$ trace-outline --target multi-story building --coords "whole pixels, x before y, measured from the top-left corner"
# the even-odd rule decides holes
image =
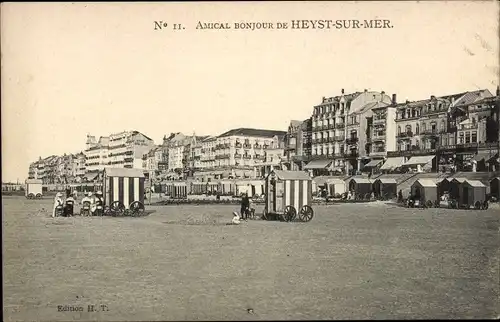
[[[329,98],[323,97],[322,102],[313,108],[312,123],[312,161],[307,164],[304,169],[313,171],[313,174],[318,175],[341,170],[348,172],[359,170],[362,166],[362,160],[367,158],[367,152],[365,148],[369,131],[368,119],[373,115],[372,109],[386,106],[391,104],[391,98],[383,92],[379,93],[372,91],[357,92],[350,94],[345,94],[342,88],[341,95]]]
[[[108,160],[109,148],[109,137],[101,137],[96,141],[94,136],[87,135],[86,148],[84,152],[85,157],[86,161],[86,173],[97,173],[103,170],[107,166],[111,166]]]
[[[77,177],[76,181],[80,181],[84,176],[86,172],[86,168],[85,163],[86,163],[85,154],[81,152],[75,155],[74,164],[75,164],[74,169],[74,175],[76,179]]]
[[[120,133],[112,134],[109,137],[109,149],[108,162],[112,167],[135,168],[142,168],[142,157],[154,147],[154,143],[152,139],[137,131],[125,131]]]
[[[289,125],[287,132],[285,136],[285,150],[284,155],[285,159],[283,163],[283,166],[290,170],[295,171],[301,170],[303,166],[303,163],[310,154],[310,141],[308,147],[305,140],[308,138],[310,139],[310,132],[307,125],[311,123],[310,118],[304,121],[292,120]],[[306,151],[307,147],[308,148],[307,153]]]
[[[147,153],[143,155],[143,163],[142,167],[144,170],[145,175],[147,179],[155,180],[160,174],[159,166],[159,162],[161,162],[163,153],[160,146],[155,146]]]
[[[215,138],[209,137],[203,140],[201,144],[201,155],[200,160],[202,171],[198,171],[195,176],[203,180],[211,178],[229,178],[258,177],[262,174],[261,168],[266,165],[266,152],[271,150],[275,147],[279,149],[268,155],[272,160],[276,160],[276,157],[270,157],[279,154],[283,155],[284,145],[284,137],[287,132],[281,131],[244,128],[238,128],[226,132]],[[281,148],[281,152],[277,151]]]
[[[454,125],[456,125],[455,137],[456,149],[461,150],[460,159],[458,163],[462,171],[471,167],[475,171],[485,170],[489,168],[495,170],[499,170],[499,133],[500,89],[497,87],[496,96],[489,96],[487,92],[479,92],[478,99],[472,99],[462,101],[455,105],[453,112]]]
[[[377,165],[387,156],[387,151],[396,151],[396,139],[395,135],[396,131],[396,94],[393,94],[391,105],[376,107],[372,109],[373,114],[372,119],[371,134],[368,140],[369,148],[369,157],[372,158],[370,162],[377,161],[372,164]]]
[[[215,153],[217,142],[217,137],[213,136],[210,136],[205,139],[201,141],[201,147],[200,168],[203,169],[211,169],[215,168],[215,160],[216,153]]]
[[[143,155],[149,151],[154,145],[153,140],[138,131],[125,131],[120,133],[112,134],[106,137],[100,137],[97,142],[94,136],[87,135],[86,149],[84,152],[86,160],[86,173],[94,173],[102,171],[106,167],[129,168],[142,168],[143,162]]]
[[[217,138],[216,151],[216,167],[222,168],[237,167],[245,167],[252,168],[262,163],[265,159],[265,153],[274,143],[279,147],[279,140],[283,141],[286,132],[282,131],[243,128],[234,129],[222,134]]]
[[[418,167],[423,166],[437,170],[443,170],[458,163],[463,163],[465,153],[458,150],[461,132],[467,132],[468,123],[458,124],[462,122],[456,117],[462,113],[459,106],[468,106],[493,95],[487,90],[474,91],[438,97],[433,95],[428,99],[397,104],[396,109],[396,135],[397,141],[396,152],[388,151],[387,156],[392,157],[403,156],[406,160],[413,156],[428,156],[418,159],[421,164],[405,163],[405,165]],[[472,141],[472,130],[469,138]],[[460,127],[463,131],[458,131]],[[478,140],[475,135],[474,140]]]

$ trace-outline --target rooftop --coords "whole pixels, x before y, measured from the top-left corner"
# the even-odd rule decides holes
[[[275,136],[282,136],[286,135],[286,131],[269,130],[263,129],[243,128],[240,128],[236,129],[230,130],[218,136],[219,137],[239,136],[262,137],[271,138]]]

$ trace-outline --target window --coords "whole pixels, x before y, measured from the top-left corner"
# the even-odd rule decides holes
[[[399,126],[398,125],[397,132],[398,135],[401,134],[401,127]]]
[[[411,125],[406,125],[406,128],[405,129],[407,133],[411,133],[412,130]]]
[[[432,133],[436,133],[437,131],[436,132],[437,128],[436,123],[431,123],[431,129]]]
[[[466,132],[465,135],[465,143],[470,143],[471,135],[470,137],[470,132]]]
[[[443,146],[447,146],[448,142],[448,138],[447,137],[443,137],[442,140],[442,144]]]
[[[464,134],[462,131],[459,136],[459,144],[464,144]]]
[[[426,124],[424,123],[423,122],[421,131],[424,133],[426,130]]]
[[[476,143],[478,142],[477,139],[477,131],[473,131],[472,134],[471,141],[472,143]]]
[[[416,133],[418,136],[419,132],[419,124],[416,124]]]
[[[443,119],[440,124],[440,130],[441,132],[445,132],[445,122]]]

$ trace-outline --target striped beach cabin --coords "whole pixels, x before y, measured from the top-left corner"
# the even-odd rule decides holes
[[[273,170],[266,178],[265,185],[266,212],[270,214],[278,214],[285,213],[287,207],[295,209],[295,213],[299,213],[304,206],[310,206],[312,202],[312,179],[306,172],[298,171]]]
[[[170,196],[171,198],[176,199],[187,199],[188,191],[188,187],[186,182],[173,182],[171,187]]]
[[[118,200],[127,210],[133,202],[138,201],[144,204],[144,180],[145,182],[144,174],[142,169],[128,168],[104,168],[103,185],[103,190],[105,205],[109,206]]]

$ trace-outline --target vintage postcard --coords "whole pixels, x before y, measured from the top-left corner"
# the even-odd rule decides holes
[[[500,171],[499,3],[495,1],[313,1],[309,2],[1,3],[1,52],[3,318],[7,321],[119,321],[428,319],[494,319],[499,317]]]

